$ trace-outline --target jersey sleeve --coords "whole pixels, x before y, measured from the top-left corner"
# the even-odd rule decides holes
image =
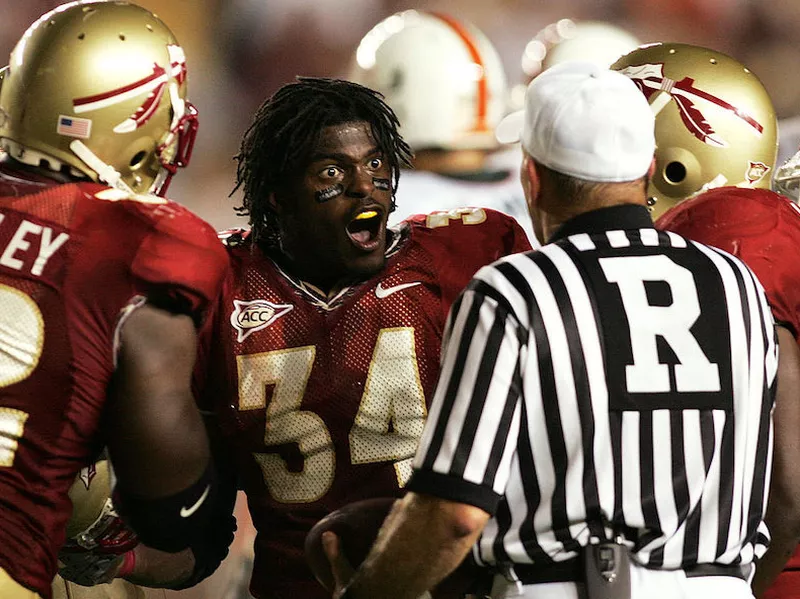
[[[175,312],[188,314],[200,324],[209,305],[218,298],[222,284],[229,270],[228,256],[214,229],[186,209],[171,202],[157,208],[160,215],[153,222],[152,231],[143,239],[130,268],[139,291],[151,301]]]
[[[790,329],[800,343],[800,267],[793,258],[800,244],[800,210],[788,200],[770,191],[732,188],[721,188],[700,195],[675,207],[660,218],[657,223],[658,228],[671,231],[693,240],[722,249],[738,257],[754,272],[764,288],[776,322]]]
[[[752,243],[743,243],[734,254],[740,258],[749,266],[764,287],[776,323],[789,328],[796,339],[800,342],[800,298],[800,273],[797,265],[779,261],[775,258],[791,255],[797,249],[786,246],[781,248],[772,248],[776,255],[770,255],[760,244]]]
[[[491,283],[492,278],[503,278],[490,267],[482,271],[483,279],[475,279],[455,302],[448,320],[443,340],[441,369],[428,418],[413,464],[414,470],[406,488],[412,491],[428,494],[452,501],[469,504],[494,514],[509,479],[520,426],[522,381],[521,376],[521,363],[525,348],[526,334],[510,310],[508,303]]]
[[[514,218],[494,210],[483,208],[461,208],[453,210],[414,216],[411,221],[425,233],[421,237],[425,239],[437,263],[437,271],[441,290],[443,311],[445,316],[456,297],[467,285],[474,274],[482,267],[492,263],[504,256],[531,250],[531,246],[526,234]]]

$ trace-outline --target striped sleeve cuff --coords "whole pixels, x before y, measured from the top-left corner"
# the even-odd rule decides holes
[[[407,490],[477,507],[493,516],[502,497],[489,487],[470,482],[458,477],[426,470],[415,470],[405,487]]]

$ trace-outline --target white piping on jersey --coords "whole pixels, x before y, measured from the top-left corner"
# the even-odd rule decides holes
[[[115,371],[118,364],[118,356],[121,345],[121,335],[122,329],[127,320],[133,313],[137,309],[144,305],[148,299],[140,294],[132,297],[120,311],[118,315],[113,335],[112,349],[113,363]]]

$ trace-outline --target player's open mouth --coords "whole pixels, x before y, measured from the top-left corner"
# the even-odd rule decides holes
[[[361,250],[369,252],[374,251],[380,244],[381,237],[380,233],[383,226],[383,220],[381,211],[373,209],[362,209],[345,228],[352,243]]]

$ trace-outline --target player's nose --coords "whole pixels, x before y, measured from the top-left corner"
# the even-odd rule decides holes
[[[370,196],[374,186],[372,174],[365,171],[365,169],[356,169],[348,182],[346,189],[346,194],[348,197],[359,198],[365,198]]]

